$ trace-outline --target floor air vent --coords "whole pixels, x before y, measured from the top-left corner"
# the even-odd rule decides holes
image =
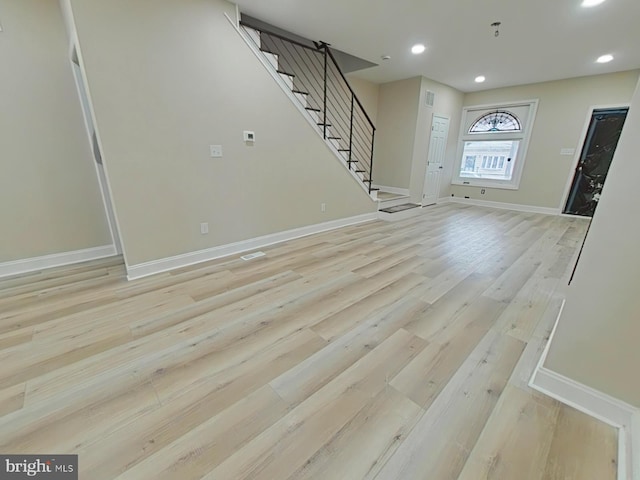
[[[260,257],[267,255],[264,252],[260,251],[259,252],[255,252],[241,257],[242,260],[246,261],[250,260]]]

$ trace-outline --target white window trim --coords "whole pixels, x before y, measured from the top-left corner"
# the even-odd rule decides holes
[[[514,190],[518,190],[526,161],[528,150],[538,106],[538,99],[531,100],[467,106],[463,108],[459,134],[457,153],[453,172],[452,185],[481,187]],[[460,172],[465,141],[499,140],[520,140],[519,148],[511,181],[460,177]],[[507,110],[511,107],[529,106],[528,119],[520,119],[525,126],[524,132],[496,132],[491,134],[481,133],[470,134],[466,128],[467,114],[469,110],[501,109]]]

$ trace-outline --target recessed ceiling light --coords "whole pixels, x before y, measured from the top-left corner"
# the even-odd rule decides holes
[[[606,0],[583,0],[581,6],[587,8],[596,6],[604,2]]]
[[[596,61],[598,63],[607,63],[613,60],[614,59],[613,55],[609,54],[607,54],[599,57],[598,58]]]
[[[416,44],[411,48],[411,52],[414,54],[419,54],[423,53],[426,49],[426,47],[422,44]]]
[[[482,76],[476,76],[475,81],[477,83],[482,83],[486,80],[485,76],[480,75]]]

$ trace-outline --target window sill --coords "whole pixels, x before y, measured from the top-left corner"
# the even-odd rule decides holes
[[[519,185],[511,183],[503,182],[499,182],[488,180],[478,179],[462,180],[454,179],[451,183],[452,185],[472,187],[477,187],[497,189],[514,190],[519,190]]]

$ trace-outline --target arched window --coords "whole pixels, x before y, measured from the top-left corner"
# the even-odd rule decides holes
[[[453,184],[518,190],[523,171],[529,142],[537,109],[538,102],[536,99],[502,104],[470,106],[463,108],[459,140],[458,160],[454,168]]]
[[[522,129],[521,124],[517,117],[508,111],[496,110],[496,111],[488,113],[482,116],[474,122],[469,131],[469,133],[481,133],[504,132],[520,132]]]

